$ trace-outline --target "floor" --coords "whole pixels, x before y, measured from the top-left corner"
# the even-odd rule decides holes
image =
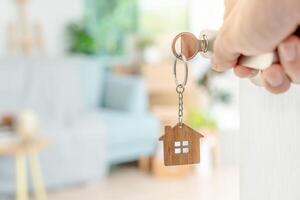
[[[239,200],[239,175],[238,170],[232,168],[228,169],[217,170],[209,173],[196,173],[192,176],[176,179],[156,178],[138,170],[135,166],[125,166],[113,172],[103,184],[96,184],[87,186],[83,186],[49,194],[49,200],[118,200],[165,200],[167,199],[178,200]]]

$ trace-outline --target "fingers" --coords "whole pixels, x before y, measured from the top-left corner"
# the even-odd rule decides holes
[[[249,78],[253,77],[257,75],[259,71],[255,69],[253,69],[246,67],[238,65],[234,68],[235,75],[236,74],[238,77],[243,78]]]
[[[215,42],[214,43],[214,48],[213,46],[214,52],[212,59],[213,69],[220,72],[227,70],[235,66],[236,66],[240,54],[233,50],[233,48],[231,46],[231,41],[227,38],[228,34],[224,34],[221,32],[219,32]]]
[[[300,39],[296,36],[291,36],[288,38],[278,46],[278,50],[281,63],[286,74],[288,75],[292,82],[300,84]]]
[[[225,0],[224,2],[225,8],[224,19],[226,19],[229,15],[231,11],[236,4],[238,0]]]
[[[241,54],[247,56],[260,54],[266,52],[273,51],[281,41],[293,32],[296,26],[295,22],[289,14],[288,10],[285,4],[281,2],[277,4],[270,4],[263,1],[237,1],[234,6],[231,6],[230,0],[228,0],[229,13],[225,15],[225,20],[219,32],[213,47],[214,51],[213,60],[214,69],[217,71],[223,71],[235,66],[237,59]],[[272,7],[279,12],[273,12]],[[266,26],[267,23],[271,26]],[[281,13],[287,13],[284,15]]]
[[[250,81],[254,84],[258,86],[263,86],[264,81],[261,74],[262,74],[262,71],[258,71],[257,75],[254,76],[250,78]]]
[[[231,54],[225,55],[225,53],[223,53],[221,49],[217,48],[216,48],[213,56],[212,61],[213,68],[215,71],[222,72],[227,70],[235,66],[237,62],[239,55],[233,55]]]
[[[235,32],[230,28],[229,28],[232,23],[232,18],[233,20],[236,16],[237,4],[238,0],[226,0],[225,3],[225,17],[224,15],[225,20],[222,27],[218,33],[218,35],[214,43],[214,45],[213,49],[214,53],[212,58],[212,62],[213,68],[216,71],[221,72],[229,69],[235,66],[240,55],[240,53],[234,49],[232,45],[234,42],[233,36]]]
[[[263,80],[263,86],[270,92],[276,94],[282,93],[286,91],[290,88],[290,80],[287,75],[286,75],[282,66],[278,64],[275,64],[270,67],[264,70],[261,74],[261,76]]]
[[[296,36],[290,36],[278,46],[278,51],[280,59],[281,65],[275,64],[265,70],[258,76],[250,79],[251,81],[256,80],[255,83],[263,86],[269,91],[275,94],[283,93],[289,89],[292,82],[296,83],[300,83],[300,39]],[[240,76],[247,76],[250,72],[249,70],[242,68],[235,67],[236,74]]]

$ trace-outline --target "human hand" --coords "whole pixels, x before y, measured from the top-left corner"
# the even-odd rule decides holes
[[[300,38],[294,35],[292,35],[278,45],[278,51],[280,62],[280,64],[274,64],[268,68],[264,70],[258,75],[260,77],[250,78],[258,72],[252,69],[241,66],[235,66],[234,70],[237,76],[242,77],[240,78],[248,77],[253,80],[255,79],[257,84],[257,79],[259,84],[263,86],[269,91],[276,94],[284,92],[288,90],[290,86],[291,82],[298,84],[300,83]]]
[[[286,91],[289,87],[291,82],[300,83],[300,42],[298,37],[292,36],[286,39],[285,38],[293,33],[298,26],[299,16],[298,12],[300,5],[296,0],[280,1],[276,1],[268,2],[271,0],[255,0],[251,1],[235,0],[225,0],[226,10],[224,23],[219,33],[215,43],[213,60],[214,68],[218,71],[223,71],[233,67],[236,74],[240,77],[250,77],[256,74],[256,70],[244,67],[238,64],[238,59],[240,55],[245,55],[249,56],[263,53],[273,51],[278,47],[278,51],[281,64],[275,64],[262,72],[260,76],[262,85],[268,90],[273,93],[280,93]]]

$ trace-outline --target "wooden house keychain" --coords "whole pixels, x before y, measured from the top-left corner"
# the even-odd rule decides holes
[[[178,95],[179,102],[178,103],[178,123],[173,127],[169,126],[165,126],[165,133],[159,140],[163,141],[164,159],[164,163],[166,166],[179,165],[191,164],[195,164],[200,162],[200,138],[204,136],[202,135],[188,126],[183,122],[183,95],[187,81],[188,77],[188,66],[187,61],[184,55],[182,55],[182,59],[184,63],[185,69],[185,76],[184,81],[180,83],[177,78],[177,66],[176,68],[178,58],[175,59],[174,66],[174,74],[176,85],[176,91]]]
[[[158,140],[163,141],[164,159],[165,166],[192,164],[200,163],[200,139],[204,136],[183,123],[183,95],[188,77],[188,61],[194,58],[199,52],[204,57],[211,58],[213,51],[213,46],[217,35],[217,31],[209,30],[203,30],[200,34],[200,39],[197,39],[192,33],[186,32],[182,32],[175,37],[172,44],[172,51],[176,58],[174,63],[173,70],[176,86],[176,91],[179,97],[178,123],[174,127],[168,126],[165,127],[165,134]],[[251,68],[256,69],[260,72],[278,61],[278,56],[276,51],[254,56],[241,56],[239,59],[239,64]],[[184,63],[185,71],[185,79],[180,83],[177,78],[177,68],[176,66],[179,59]],[[259,82],[260,77],[258,73],[253,82]],[[175,49],[179,41],[180,47],[180,53]]]
[[[176,92],[178,95],[178,123],[174,126],[165,126],[165,134],[158,139],[163,142],[164,158],[164,164],[167,166],[178,165],[195,164],[200,162],[200,139],[203,135],[194,130],[184,123],[183,122],[183,95],[188,78],[188,62],[186,57],[182,52],[176,56],[174,63],[173,72],[176,85]],[[179,82],[177,76],[177,65],[179,59],[184,63],[184,71],[185,73],[183,82]],[[175,43],[177,39],[175,38]]]

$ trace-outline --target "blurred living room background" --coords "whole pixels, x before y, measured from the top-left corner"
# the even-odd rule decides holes
[[[100,199],[107,200],[118,199],[123,200],[172,199],[235,200],[239,199],[238,145],[239,119],[238,96],[238,81],[231,72],[217,73],[210,70],[210,61],[198,55],[189,64],[189,79],[184,95],[184,121],[205,136],[201,143],[201,161],[200,165],[164,167],[162,145],[157,139],[163,134],[164,126],[176,124],[178,112],[178,97],[176,93],[172,70],[174,59],[171,49],[172,40],[179,32],[189,31],[198,36],[202,29],[218,29],[222,21],[224,5],[222,0],[160,0],[156,1],[146,0],[0,0],[0,196],[0,200],[12,199],[27,200],[29,196],[39,200],[65,200]]]

